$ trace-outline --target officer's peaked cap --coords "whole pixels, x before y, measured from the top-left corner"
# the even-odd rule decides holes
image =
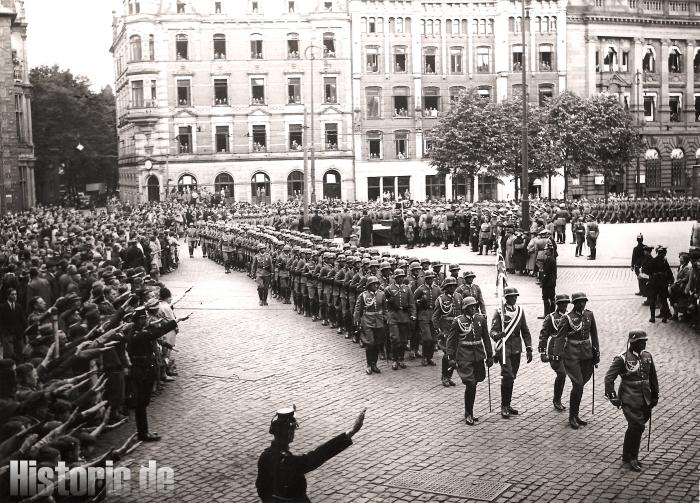
[[[295,406],[284,408],[278,410],[271,422],[269,432],[272,434],[282,431],[298,428],[298,422],[294,416],[295,410]]]

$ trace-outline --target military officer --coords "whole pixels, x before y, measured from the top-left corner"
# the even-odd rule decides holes
[[[225,269],[225,274],[230,274],[233,261],[232,252],[233,254],[234,249],[232,245],[232,237],[229,233],[227,228],[227,230],[221,237],[221,251],[222,251]]]
[[[491,367],[493,363],[491,341],[488,334],[487,322],[485,316],[477,313],[478,302],[474,297],[468,296],[463,299],[461,306],[462,314],[456,317],[451,324],[446,344],[446,351],[451,367],[456,368],[459,375],[465,387],[465,421],[467,425],[473,426],[479,419],[474,417],[473,408],[475,400],[477,383],[482,381],[486,378],[485,361],[487,366]]]
[[[437,331],[432,322],[432,318],[435,302],[441,293],[440,288],[434,284],[435,274],[430,270],[424,273],[424,283],[417,288],[414,292],[417,310],[417,320],[418,330],[422,346],[422,366],[432,366],[436,365],[432,359],[434,354],[436,339],[435,335]]]
[[[446,350],[446,339],[453,321],[460,313],[462,298],[459,294],[455,293],[457,282],[455,278],[451,276],[444,280],[442,287],[442,293],[435,301],[432,320],[434,326],[438,332],[438,343],[443,352],[441,371],[441,382],[444,387],[457,386],[451,378],[453,374],[454,367],[450,365]]]
[[[278,410],[271,423],[269,433],[275,436],[271,444],[261,455],[258,461],[258,472],[256,482],[258,495],[263,503],[277,503],[286,502],[311,503],[306,493],[307,489],[305,474],[314,470],[352,445],[352,437],[362,428],[366,409],[362,411],[356,420],[354,426],[347,433],[343,433],[304,455],[295,455],[289,452],[289,444],[294,441],[295,432],[299,425],[294,415],[295,411],[293,407]]]
[[[334,254],[330,252],[325,252],[323,256],[323,263],[320,270],[318,283],[322,286],[322,290],[320,292],[320,314],[323,326],[327,326],[329,324],[330,312],[332,300],[332,286],[333,268]]]
[[[486,309],[485,304],[480,286],[474,283],[475,273],[471,271],[464,272],[463,281],[465,282],[458,286],[456,292],[460,294],[464,298],[469,296],[474,297],[477,301],[477,312],[485,316],[486,314]]]
[[[638,286],[638,290],[634,295],[641,296],[645,296],[646,292],[646,281],[642,278],[639,277],[643,265],[645,260],[645,253],[644,255],[645,246],[643,242],[644,238],[641,232],[637,237],[637,244],[633,249],[631,263],[631,268],[637,277]]]
[[[511,407],[511,403],[514,381],[517,376],[521,360],[522,346],[524,341],[526,349],[526,359],[529,364],[532,360],[532,349],[531,336],[522,307],[516,304],[519,293],[515,287],[505,287],[504,292],[505,302],[503,314],[499,308],[493,316],[490,336],[496,342],[495,353],[495,358],[501,364],[501,414],[504,419],[520,414],[518,410]]]
[[[273,270],[272,260],[264,244],[260,243],[258,246],[258,254],[253,258],[252,272],[256,279],[257,289],[260,301],[259,302],[259,306],[268,306],[267,300],[270,284],[270,280]]]
[[[356,325],[362,328],[362,340],[365,345],[366,364],[367,364],[366,372],[369,376],[373,373],[381,373],[377,365],[380,348],[384,347],[385,339],[385,320],[387,312],[386,298],[383,291],[379,288],[380,282],[376,276],[369,276],[366,281],[366,290],[359,295],[355,305],[353,317]]]
[[[449,271],[449,275],[454,278],[455,278],[458,287],[464,284],[465,284],[465,279],[459,276],[460,266],[457,264],[450,264],[448,269]]]
[[[545,317],[540,333],[538,349],[542,362],[549,362],[552,369],[556,374],[554,385],[553,405],[556,410],[561,412],[567,409],[562,405],[561,400],[566,379],[566,373],[561,358],[553,354],[554,345],[558,332],[558,327],[562,319],[566,314],[567,309],[570,302],[570,298],[568,294],[558,294],[555,299],[556,303],[556,309]]]
[[[571,300],[574,308],[560,320],[557,331],[557,341],[554,346],[553,354],[563,360],[564,368],[572,384],[570,399],[569,425],[574,429],[584,426],[588,423],[579,417],[580,404],[585,384],[591,379],[595,366],[600,362],[599,343],[596,324],[594,314],[585,308],[588,299],[585,293],[581,292],[572,293]]]
[[[394,271],[394,278],[396,282],[385,289],[388,307],[388,317],[389,333],[391,341],[392,353],[393,360],[392,369],[405,368],[404,357],[410,329],[410,324],[416,320],[416,308],[413,293],[410,288],[404,281],[406,274],[403,269],[399,268]]]
[[[642,465],[638,459],[638,455],[642,436],[646,423],[651,417],[652,408],[657,405],[659,397],[659,386],[654,362],[651,354],[645,350],[648,337],[644,330],[631,330],[628,335],[628,346],[626,351],[615,357],[605,377],[605,394],[612,404],[622,409],[628,424],[624,439],[622,459],[633,471],[641,471]],[[615,382],[618,376],[622,378],[618,392],[615,391]]]

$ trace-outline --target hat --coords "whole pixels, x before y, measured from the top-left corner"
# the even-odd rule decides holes
[[[297,429],[299,426],[297,421],[294,415],[296,408],[294,405],[292,407],[288,407],[277,410],[275,416],[272,420],[270,426],[269,434],[274,434],[292,429]]]
[[[519,296],[519,293],[516,287],[506,287],[504,290],[504,297],[515,296]]]
[[[448,269],[450,270],[448,271],[459,271],[460,267],[458,264],[451,264]]]
[[[634,342],[640,340],[648,340],[648,336],[644,330],[635,329],[637,330],[633,330],[629,331],[628,338],[628,342]]]
[[[134,311],[134,318],[146,317],[147,315],[146,310],[144,306],[138,306]]]
[[[410,270],[418,270],[422,269],[421,265],[419,262],[415,261],[411,263],[409,267]]]
[[[466,296],[462,301],[462,306],[461,304],[462,309],[464,309],[469,306],[478,304],[477,300],[472,296]]]
[[[443,288],[447,286],[455,286],[457,285],[457,281],[456,278],[452,277],[447,277],[443,282],[442,286]]]
[[[571,298],[571,302],[575,302],[578,300],[583,300],[588,301],[588,299],[585,293],[581,292],[576,292],[572,294]]]
[[[469,277],[473,278],[477,276],[476,275],[473,271],[466,271],[464,274],[464,278],[469,278]]]
[[[433,271],[429,270],[424,273],[424,278],[435,278],[436,275],[435,274]]]
[[[555,302],[557,303],[564,302],[569,303],[572,301],[571,300],[568,294],[557,294],[555,298]]]
[[[643,240],[643,236],[640,232],[640,235],[639,233],[636,239],[639,240]]]
[[[380,283],[379,279],[375,276],[370,276],[367,278],[366,285],[368,288],[371,284],[378,283],[376,284]]]
[[[158,308],[159,304],[158,300],[154,298],[150,298],[144,305],[145,309],[150,310]]]
[[[396,277],[401,276],[405,276],[406,274],[406,273],[403,269],[399,268],[397,268],[394,272],[394,276]]]

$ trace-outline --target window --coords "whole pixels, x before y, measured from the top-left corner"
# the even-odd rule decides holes
[[[253,34],[250,41],[251,53],[251,59],[263,59],[263,45],[262,36],[259,34]]]
[[[216,126],[216,152],[221,153],[225,153],[229,152],[229,126]]]
[[[437,117],[440,109],[440,89],[436,87],[427,87],[423,89],[423,113],[424,117]]]
[[[449,88],[449,94],[451,103],[452,102],[459,100],[462,94],[466,92],[466,88],[462,86],[454,86]]]
[[[215,14],[221,14],[222,12],[222,2],[220,1],[215,1],[214,4],[214,10]]]
[[[366,52],[366,73],[379,73],[379,49],[376,47],[367,47]]]
[[[512,67],[513,71],[521,71],[523,62],[523,50],[522,45],[513,45],[512,52]]]
[[[157,81],[155,80],[151,80],[150,97],[152,106],[156,106],[157,94]]]
[[[453,74],[462,74],[464,70],[463,69],[463,53],[462,48],[450,48],[450,72]]]
[[[603,72],[610,72],[618,70],[618,57],[616,49],[613,47],[608,47],[605,54],[603,61]]]
[[[190,91],[190,81],[186,79],[177,79],[177,92],[178,106],[191,106]]]
[[[405,73],[407,70],[407,64],[406,49],[403,47],[394,47],[394,69],[395,73]]]
[[[178,192],[182,193],[185,192],[191,192],[197,188],[197,181],[195,177],[189,174],[185,174],[180,176],[177,183],[178,188]]]
[[[288,59],[300,59],[299,48],[299,38],[298,34],[294,33],[290,33],[287,37],[287,47]]]
[[[179,153],[192,153],[192,126],[181,126],[178,130],[178,135]]]
[[[552,45],[548,44],[543,44],[539,46],[539,67],[540,71],[553,71],[553,62]]]
[[[336,77],[324,77],[324,103],[337,103],[337,90]]]
[[[380,181],[380,177],[367,177],[368,195],[368,201],[375,201],[379,199],[381,194]]]
[[[291,172],[288,176],[287,183],[287,188],[288,198],[294,198],[303,195],[304,191],[304,174],[300,171],[296,170]]]
[[[331,1],[325,1],[324,4],[324,11],[327,12],[332,12],[333,10],[333,2]]]
[[[144,96],[143,81],[139,80],[139,81],[131,81],[132,103],[132,107],[139,108],[144,106]]]
[[[368,87],[366,90],[366,115],[368,119],[376,119],[381,117],[381,88],[375,87]]]
[[[383,158],[382,151],[382,137],[381,133],[377,132],[367,132],[367,138],[368,158],[371,160],[380,160]]]
[[[214,105],[228,105],[228,81],[225,79],[214,79]]]
[[[642,64],[644,72],[655,72],[655,52],[653,48],[649,46],[646,46],[644,54]]]
[[[217,194],[221,194],[222,189],[224,192],[224,197],[229,198],[234,196],[234,181],[232,177],[229,173],[219,173],[215,179],[214,189]]]
[[[700,122],[700,95],[696,94],[694,97],[694,101],[695,119],[696,122]]]
[[[131,61],[137,62],[142,60],[142,52],[141,37],[137,35],[130,36],[131,57]]]
[[[178,34],[176,37],[176,60],[189,60],[188,53],[188,39],[187,35],[182,34]]]
[[[268,175],[262,172],[256,172],[251,179],[251,184],[252,196],[255,198],[265,198],[270,196],[270,179]]]
[[[226,59],[226,38],[224,34],[215,34],[213,38],[213,53],[214,59]]]
[[[155,46],[154,37],[153,35],[149,35],[149,59],[152,61],[156,60],[155,59]]]
[[[181,14],[186,12],[186,4],[184,1],[180,0],[178,0],[177,3],[177,13]]]
[[[644,111],[644,115],[645,121],[650,122],[655,120],[656,102],[656,95],[654,94],[645,93],[643,103]]]
[[[490,47],[477,47],[476,59],[477,73],[490,73]]]
[[[479,86],[477,90],[477,92],[480,98],[490,100],[492,95],[491,87],[487,86]]]
[[[266,136],[266,125],[252,125],[252,146],[254,152],[262,152],[266,151],[267,147]]]
[[[292,104],[296,104],[301,103],[301,78],[297,77],[288,78],[287,84],[288,92],[288,103]]]
[[[252,104],[256,105],[261,104],[265,104],[265,82],[263,78],[251,78],[251,92]]]
[[[325,146],[326,150],[338,150],[338,123],[326,123],[324,127],[325,131]]]
[[[556,16],[553,16],[549,18],[548,32],[555,33],[557,30],[557,25],[556,27],[557,20]]]
[[[410,91],[408,87],[395,87],[393,90],[393,117],[409,117],[409,97]]]
[[[301,151],[303,148],[303,126],[300,124],[289,124],[289,149],[293,151]]]
[[[368,19],[367,28],[367,32],[370,33],[376,33],[377,29],[376,22],[375,18],[372,17]]]
[[[553,85],[549,84],[541,84],[538,88],[538,92],[539,106],[543,106],[549,101],[553,98]]]
[[[623,51],[621,59],[621,71],[626,72],[628,71],[629,65],[629,51]]]
[[[686,187],[686,180],[685,169],[686,165],[684,151],[679,148],[674,148],[671,152],[671,178],[673,187]]]
[[[700,50],[696,49],[695,55],[694,57],[693,64],[694,72],[696,73],[700,72]],[[697,5],[700,6],[700,4]]]
[[[679,48],[676,46],[672,46],[669,51],[668,64],[668,69],[670,73],[682,73],[682,55]]]
[[[295,13],[295,1],[291,0],[289,1],[288,2],[288,12],[291,14]]]
[[[682,104],[681,102],[682,98],[680,94],[670,94],[669,97],[669,102],[670,122],[681,122],[682,112]]]
[[[395,151],[395,155],[397,159],[408,159],[408,132],[395,132],[394,135]]]
[[[259,11],[259,2],[254,0],[250,2],[250,9],[252,13],[257,14]]]
[[[645,183],[648,188],[656,188],[660,187],[661,177],[660,169],[661,165],[659,153],[656,149],[648,149],[645,154]]]
[[[23,99],[23,95],[15,94],[15,104],[16,126],[16,132],[18,141],[23,143],[25,141],[24,134],[24,124]]]
[[[429,158],[432,150],[435,144],[435,139],[425,137],[424,141],[423,158]]]
[[[324,33],[323,38],[323,58],[335,58],[336,56],[335,38],[333,33]]]
[[[436,49],[432,47],[424,49],[424,67],[423,71],[427,74],[434,74],[436,71]]]
[[[445,175],[426,175],[426,199],[429,200],[443,199],[446,195]]]

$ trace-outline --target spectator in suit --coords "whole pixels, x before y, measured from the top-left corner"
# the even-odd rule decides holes
[[[11,287],[8,291],[7,300],[0,305],[0,337],[2,344],[3,355],[0,356],[4,358],[12,358],[19,359],[24,349],[24,341],[25,337],[24,333],[26,326],[26,317],[24,311],[18,302],[17,290]]]
[[[54,301],[52,292],[51,285],[47,279],[40,277],[38,268],[32,266],[29,271],[29,282],[27,286],[27,304],[25,305],[26,311],[29,311],[28,303],[33,297],[38,296],[42,298],[48,305],[52,305]]]

